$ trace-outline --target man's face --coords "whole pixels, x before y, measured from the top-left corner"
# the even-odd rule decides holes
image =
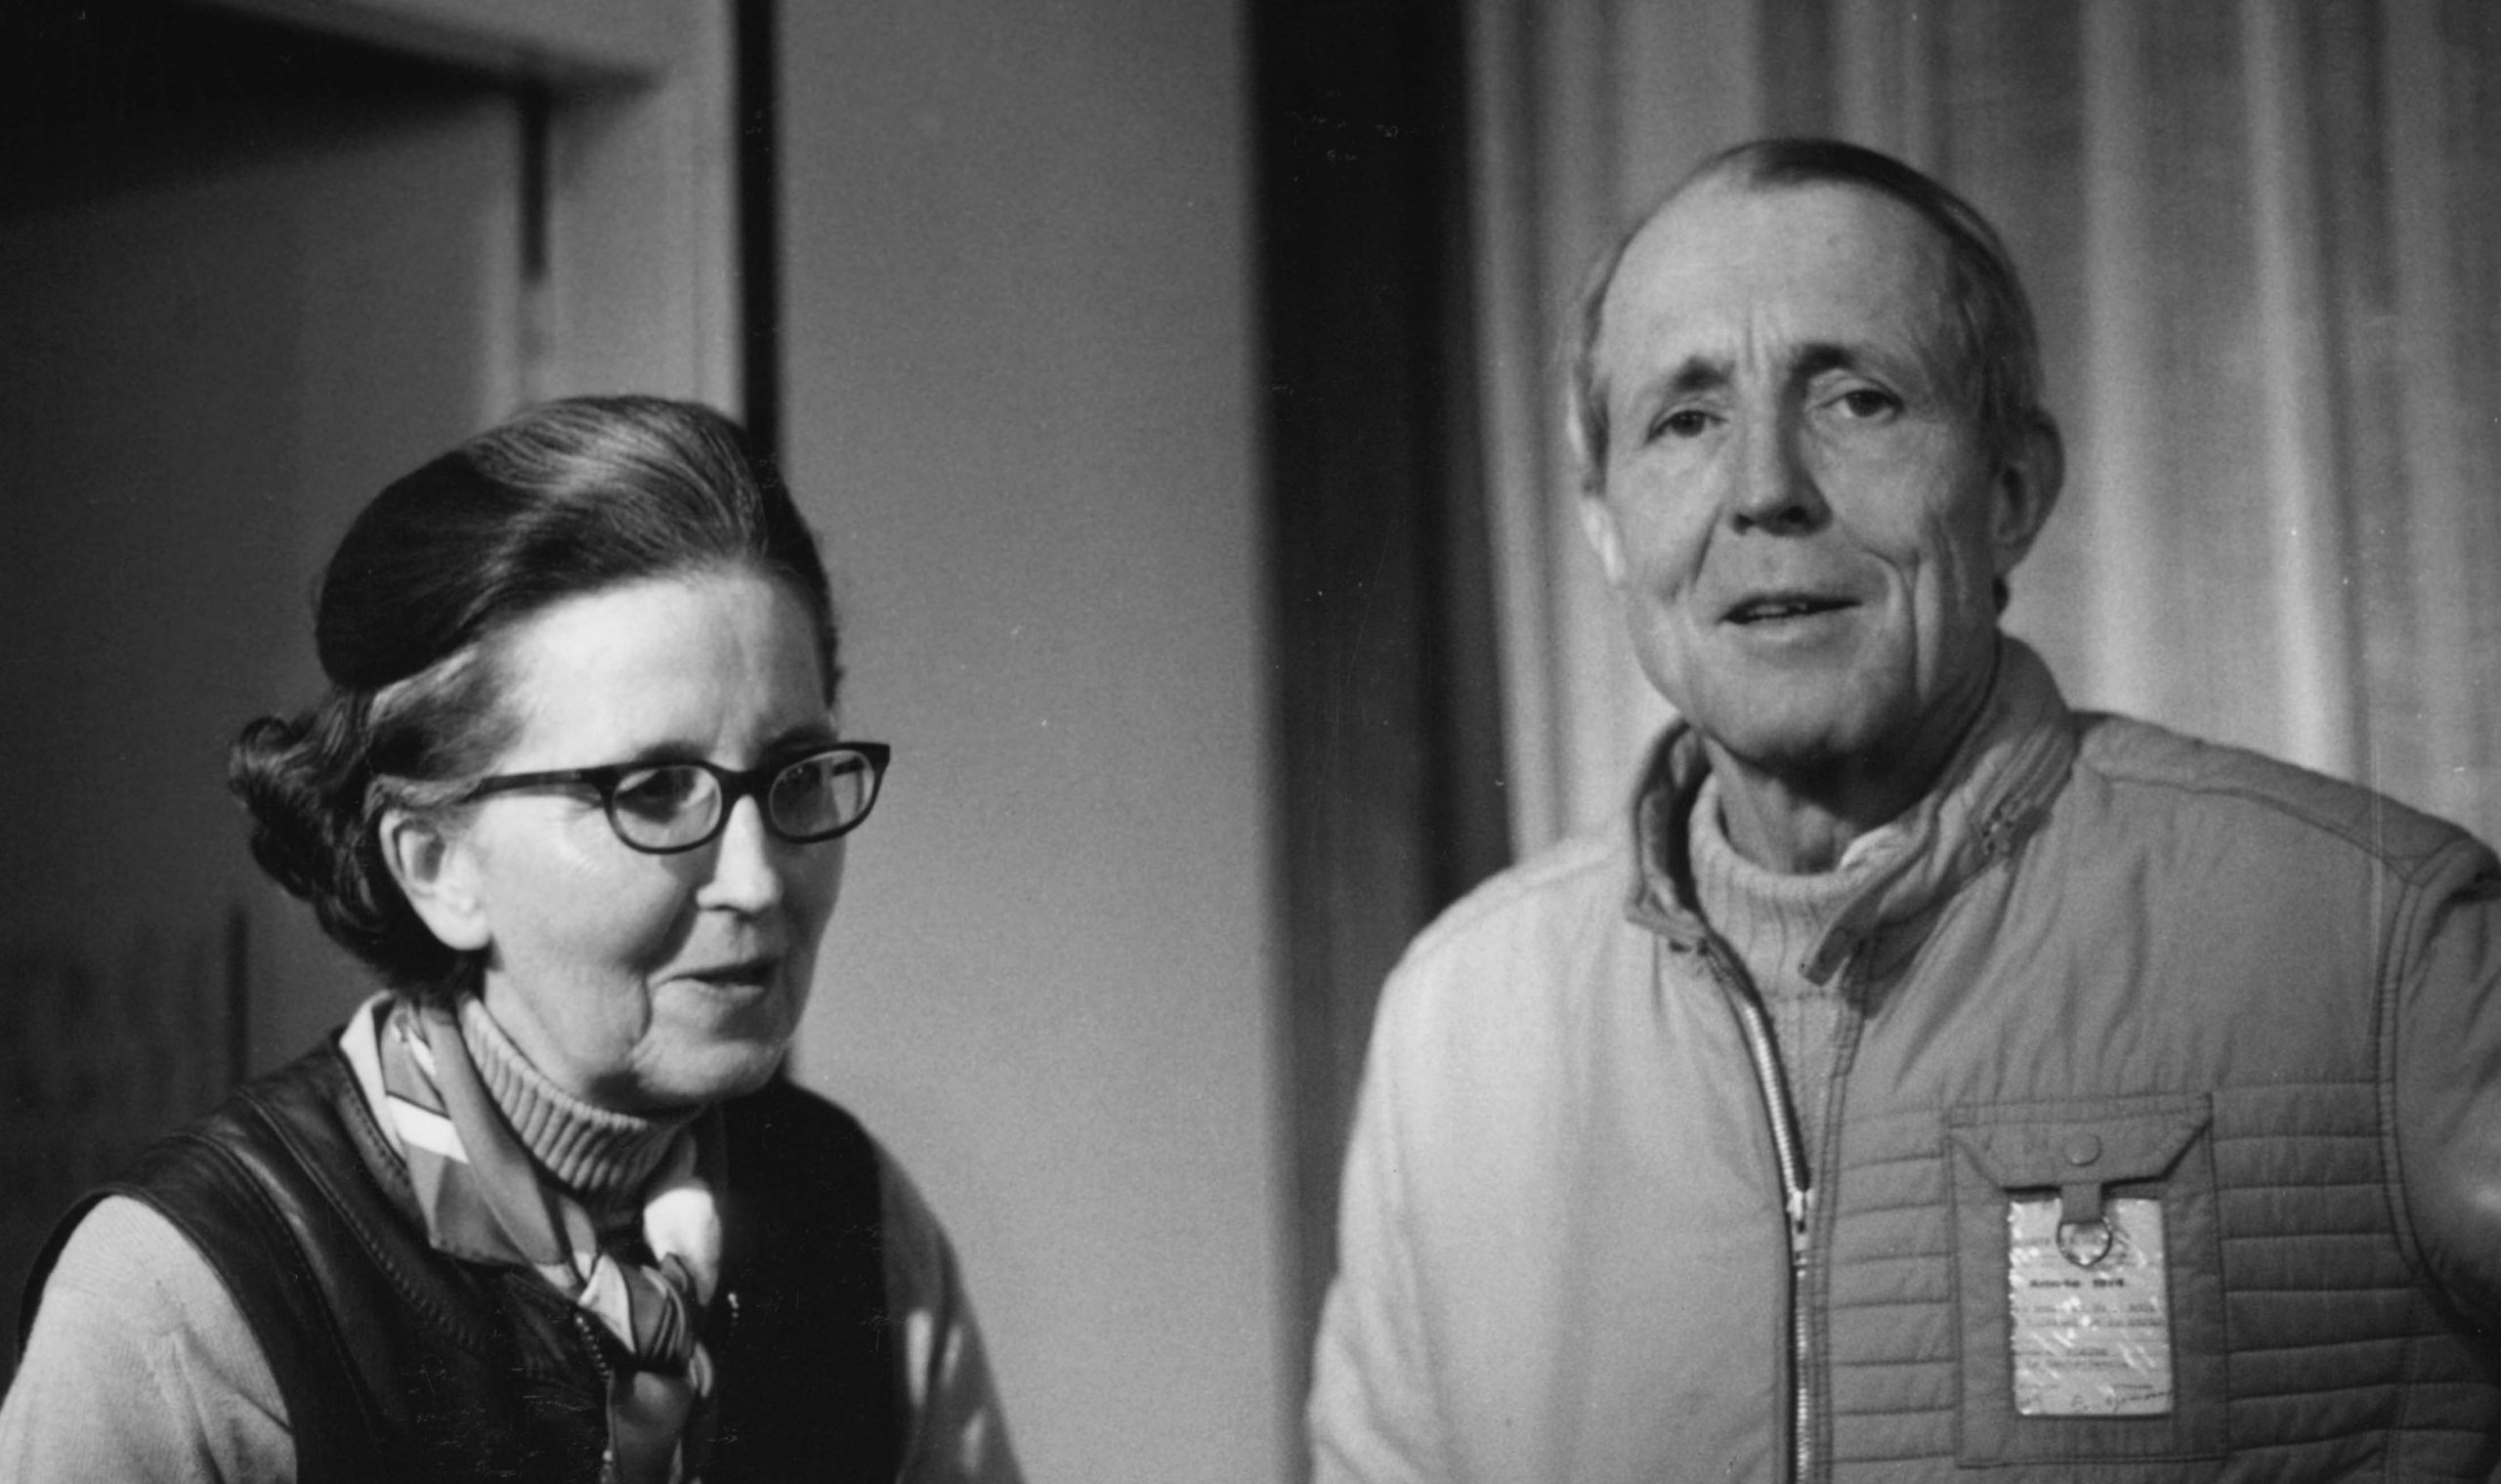
[[[1988,684],[1997,623],[1992,585],[2019,561],[2055,494],[2055,474],[2035,480],[2025,460],[1993,461],[1949,346],[1944,245],[1910,209],[1867,191],[1824,184],[1758,190],[1717,180],[1693,187],[1635,235],[1608,291],[1593,361],[1611,431],[1600,481],[1583,509],[1587,530],[1624,606],[1637,658],[1656,687],[1709,741],[1761,771],[1787,778],[1937,765]]]

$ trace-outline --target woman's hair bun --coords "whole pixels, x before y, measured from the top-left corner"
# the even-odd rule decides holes
[[[375,826],[381,801],[366,760],[367,741],[356,699],[335,691],[319,704],[297,717],[262,716],[244,727],[230,751],[228,783],[250,818],[249,846],[256,862],[283,889],[311,905],[325,932],[399,985],[419,986],[438,980],[454,965],[454,955],[434,938],[390,877]]]
[[[302,720],[265,715],[245,725],[230,751],[227,785],[242,802],[251,820],[250,848],[261,868],[288,893],[310,901],[325,893],[333,869],[325,823],[319,762],[306,742],[310,729]]]

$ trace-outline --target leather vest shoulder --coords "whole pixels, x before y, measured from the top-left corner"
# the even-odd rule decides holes
[[[531,1273],[446,1258],[425,1243],[412,1193],[343,1057],[329,1044],[239,1091],[214,1115],[163,1140],[61,1223],[52,1251],[96,1198],[127,1194],[157,1209],[205,1254],[250,1324],[276,1376],[297,1444],[297,1479],[596,1479],[607,1439],[606,1378],[574,1309]],[[901,1454],[904,1388],[886,1322],[879,1154],[861,1126],[833,1105],[779,1082],[724,1106],[728,1171],[722,1287],[705,1330],[719,1378],[720,1409],[706,1481],[789,1477],[892,1478]],[[27,1317],[50,1262],[48,1251],[28,1287]]]

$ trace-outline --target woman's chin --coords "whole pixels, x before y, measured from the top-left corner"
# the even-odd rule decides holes
[[[770,1081],[786,1059],[786,1043],[777,1043],[769,1047],[740,1048],[739,1054],[718,1056],[698,1071],[699,1075],[691,1080],[691,1089],[700,1093],[698,1102],[716,1102],[753,1092]]]
[[[699,1044],[671,1047],[638,1066],[629,1085],[618,1088],[615,1101],[625,1105],[618,1111],[645,1114],[705,1106],[754,1091],[769,1082],[786,1057],[787,1040],[710,1040]]]
[[[796,1028],[798,1006],[790,996],[778,992],[673,995],[656,1003],[657,1014],[633,1064],[644,1093],[678,1107],[713,1102],[754,1090],[769,1081],[784,1061]]]

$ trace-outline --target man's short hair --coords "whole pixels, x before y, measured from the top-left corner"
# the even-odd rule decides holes
[[[1972,398],[1985,445],[1995,456],[2009,453],[2031,432],[2055,425],[2041,403],[2043,378],[2035,318],[2012,261],[1996,232],[1978,212],[1950,189],[1905,163],[1862,147],[1826,139],[1770,139],[1740,145],[1709,157],[1624,233],[1594,271],[1581,296],[1570,384],[1570,431],[1585,491],[1598,488],[1608,453],[1609,424],[1595,360],[1607,294],[1629,244],[1665,208],[1697,186],[1724,179],[1758,191],[1831,183],[1866,189],[1907,206],[1937,232],[1946,249],[1949,348],[1965,394]]]

